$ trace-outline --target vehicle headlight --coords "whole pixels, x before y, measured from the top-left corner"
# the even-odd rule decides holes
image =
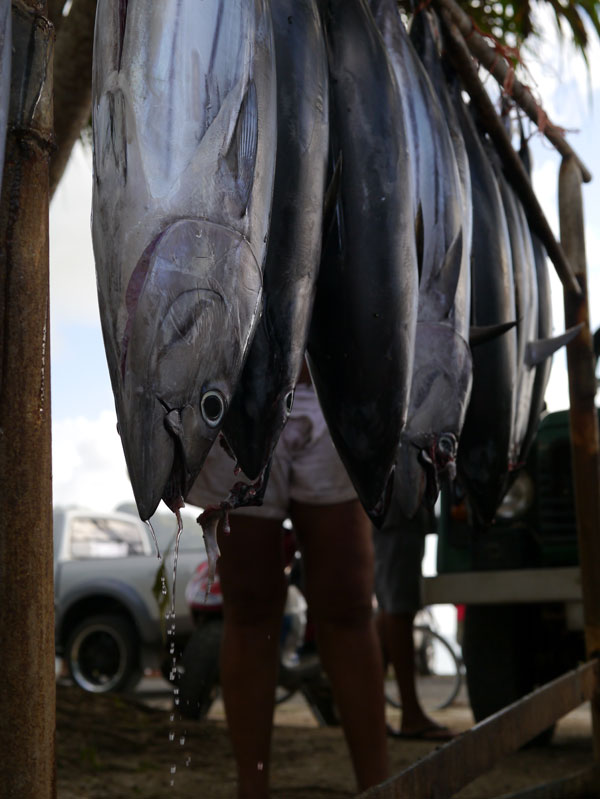
[[[534,498],[534,483],[527,471],[523,470],[518,475],[504,497],[497,511],[497,517],[504,520],[512,520],[521,517],[531,508]]]

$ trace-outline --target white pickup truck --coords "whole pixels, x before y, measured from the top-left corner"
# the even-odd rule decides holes
[[[152,517],[161,555],[159,560],[149,528],[131,513],[100,513],[80,508],[54,509],[54,577],[56,654],[63,659],[73,680],[86,691],[99,692],[132,690],[144,670],[160,668],[172,661],[171,640],[175,645],[174,653],[179,653],[193,629],[193,620],[185,600],[185,587],[193,572],[206,555],[200,528],[191,516],[186,515],[179,546],[176,576],[174,637],[167,633],[173,621],[168,617],[172,606],[173,568],[176,523],[173,514]]]

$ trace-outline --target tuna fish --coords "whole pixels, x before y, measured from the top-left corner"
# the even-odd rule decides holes
[[[99,0],[94,44],[93,107],[94,175],[92,228],[103,333],[124,452],[140,517],[148,520],[162,499],[176,511],[218,434],[233,395],[261,309],[262,275],[270,217],[276,146],[276,109],[274,52],[268,0],[162,0],[157,4],[140,0]]]
[[[263,313],[255,334],[239,385],[225,421],[223,432],[244,474],[253,480],[259,478],[268,462],[292,407],[294,388],[303,362],[321,252],[321,234],[329,137],[327,56],[321,20],[314,0],[280,0],[273,4],[272,15],[276,51],[278,120],[277,159],[270,233],[264,277]]]
[[[9,105],[11,82],[12,18],[11,4],[10,0],[1,0],[0,5],[0,189],[2,184]]]
[[[407,411],[413,359],[417,304],[417,270],[411,173],[408,164],[408,145],[400,95],[382,40],[364,0],[328,0],[324,17],[328,43],[331,90],[331,124],[332,152],[343,159],[336,223],[325,244],[308,344],[310,372],[334,442],[361,501],[375,524],[381,524],[387,507],[393,467]]]
[[[517,468],[520,462],[520,453],[529,422],[535,371],[526,360],[527,346],[538,338],[538,295],[535,265],[530,233],[521,203],[507,182],[500,168],[496,168],[496,175],[499,184],[508,226],[515,292],[515,306],[517,322],[517,380],[515,390],[515,407],[509,457],[509,467],[512,471]]]
[[[420,239],[418,243],[420,281],[415,356],[407,423],[402,435],[397,461],[394,493],[405,516],[414,517],[424,497],[431,508],[438,497],[440,475],[454,477],[456,452],[471,389],[472,371],[471,353],[468,342],[470,303],[471,198],[468,165],[464,142],[453,111],[436,53],[426,71],[414,48],[402,21],[395,0],[371,0],[371,10],[384,39],[402,96],[408,137],[410,163],[416,188],[414,210],[415,228]],[[435,68],[439,72],[436,90],[428,77]],[[454,123],[454,137],[450,135],[447,119]],[[459,173],[457,155],[463,167]]]
[[[470,507],[474,520],[485,524],[491,522],[508,485],[509,451],[513,426],[517,377],[517,335],[514,327],[473,349],[473,388],[458,448],[457,467],[460,478],[467,492]],[[479,134],[465,104],[458,102],[457,111],[469,158],[473,205],[472,280],[472,320],[475,325],[483,327],[513,323],[516,318],[514,284],[509,234],[499,187]]]
[[[570,342],[580,332],[581,324],[571,328],[561,335],[552,336],[552,312],[550,283],[545,248],[524,220],[526,233],[530,238],[532,263],[530,267],[536,295],[536,315],[532,323],[531,338],[526,342],[523,354],[523,363],[519,366],[525,376],[524,384],[529,393],[527,397],[519,396],[518,407],[521,407],[522,419],[517,415],[516,425],[513,437],[513,457],[512,468],[517,469],[524,464],[532,442],[535,436],[544,404],[544,397],[552,365],[552,356],[556,351]],[[526,141],[521,130],[521,144],[520,155],[529,174],[531,174],[530,156]]]

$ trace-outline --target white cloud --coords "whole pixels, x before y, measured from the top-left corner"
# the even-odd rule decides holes
[[[116,417],[114,412],[104,411],[97,417],[92,419],[81,416],[60,421],[53,425],[53,496],[55,505],[84,505],[99,510],[111,510],[119,503],[133,500],[132,488],[129,481],[120,439],[116,430]]]

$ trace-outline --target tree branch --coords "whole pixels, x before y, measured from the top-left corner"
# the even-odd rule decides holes
[[[433,5],[440,11],[445,10],[450,16],[463,38],[472,55],[478,60],[503,88],[510,84],[510,95],[529,117],[563,157],[573,156],[579,165],[584,182],[590,182],[593,176],[561,134],[558,128],[551,123],[543,110],[534,98],[529,89],[518,81],[512,73],[512,68],[502,56],[476,31],[472,20],[454,0],[432,0]]]
[[[478,112],[481,123],[491,138],[502,161],[507,178],[520,197],[531,227],[543,243],[561,281],[565,287],[579,295],[580,288],[569,263],[560,244],[556,239],[537,199],[524,166],[517,154],[485,88],[479,78],[476,67],[462,35],[447,8],[441,7],[440,13],[444,28],[445,38],[448,54]]]

